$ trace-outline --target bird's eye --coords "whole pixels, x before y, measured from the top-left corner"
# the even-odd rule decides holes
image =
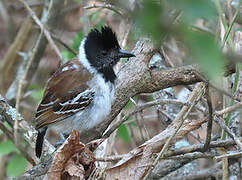
[[[101,53],[104,57],[105,56],[107,55],[107,51],[101,51]]]

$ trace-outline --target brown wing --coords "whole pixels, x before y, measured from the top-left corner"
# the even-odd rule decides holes
[[[42,100],[37,109],[36,116],[35,114],[36,120],[35,126],[37,130],[55,122],[60,121],[74,114],[75,113],[84,109],[92,102],[94,94],[88,87],[87,82],[93,77],[82,65],[78,60],[74,59],[74,60],[68,62],[58,69],[49,80],[43,96]]]

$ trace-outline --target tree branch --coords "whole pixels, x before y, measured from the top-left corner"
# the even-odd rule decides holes
[[[156,51],[150,40],[144,39],[137,43],[133,51],[136,57],[131,59],[123,66],[118,74],[115,97],[115,101],[112,107],[112,111],[109,117],[96,127],[93,128],[81,133],[81,138],[85,134],[83,141],[84,143],[93,139],[100,138],[108,126],[126,104],[129,100],[130,97],[140,93],[148,93],[174,86],[192,84],[200,81],[200,78],[195,75],[194,71],[199,71],[198,65],[190,65],[167,69],[150,69],[148,65],[151,58]],[[141,155],[150,156],[149,152],[158,152],[166,140],[172,130],[176,124],[172,123],[166,130],[152,138],[141,146],[133,150],[130,155],[133,153],[138,155],[140,161],[142,159]],[[0,102],[0,113],[9,124],[13,124],[15,119],[14,112],[16,112],[13,108],[9,106],[5,100],[1,97]],[[23,137],[31,144],[31,148],[35,146],[35,141],[36,131],[31,126],[27,125],[25,121],[20,121],[19,126],[23,133]],[[197,128],[207,120],[205,119],[190,121],[185,121],[177,135],[177,139],[181,138],[189,132]],[[53,149],[51,145],[46,144],[46,140],[44,144],[44,149],[49,149],[48,153],[51,153]],[[152,163],[148,164],[144,161],[142,166],[147,166]],[[10,112],[11,108],[13,112]],[[147,150],[151,148],[151,151]]]
[[[61,60],[62,58],[62,56],[59,50],[55,44],[49,32],[40,21],[38,17],[37,17],[33,11],[28,5],[25,1],[21,0],[17,0],[21,3],[22,3],[33,19],[39,26],[45,35],[50,44],[50,45],[56,53]]]
[[[155,48],[149,39],[143,39],[138,41],[133,51],[132,51],[136,56],[135,58],[131,58],[127,63],[123,65],[117,75],[118,78],[116,82],[115,94],[115,98],[110,115],[102,122],[91,129],[81,132],[81,138],[85,133],[85,139],[80,138],[84,143],[93,139],[102,137],[104,132],[110,124],[119,113],[122,109],[127,103],[131,97],[141,93],[149,93],[153,92],[170,87],[181,85],[187,85],[202,81],[196,74],[196,72],[201,72],[198,65],[189,65],[178,67],[166,69],[150,69],[148,65],[150,60],[157,50]],[[229,66],[227,70],[227,75],[228,75],[235,71],[233,66]]]
[[[9,105],[1,95],[0,96],[0,121],[5,122],[5,121],[9,124],[12,129],[11,133],[13,130],[14,122],[18,119],[19,123],[19,127],[18,131],[22,133],[18,133],[19,137],[18,137],[20,141],[24,141],[27,142],[32,149],[32,153],[35,147],[36,136],[37,134],[36,130],[25,121],[20,114],[18,114],[14,108]],[[45,139],[44,148],[44,153],[43,157],[45,157],[50,154],[53,153],[55,148],[46,140]],[[39,161],[35,158],[34,161],[37,162]],[[18,117],[18,118],[16,118],[16,113]]]

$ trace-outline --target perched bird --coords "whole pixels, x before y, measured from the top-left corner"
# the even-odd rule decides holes
[[[52,76],[48,81],[42,100],[37,109],[35,117],[35,127],[38,133],[35,150],[37,158],[41,156],[44,137],[48,128],[54,128],[66,137],[75,129],[81,132],[83,131],[88,132],[88,130],[104,120],[104,118],[111,112],[111,106],[114,95],[114,83],[116,76],[113,67],[121,58],[127,57],[127,58],[136,56],[135,55],[127,51],[121,49],[117,40],[115,33],[109,27],[105,26],[99,31],[96,29],[91,30],[87,36],[82,41],[79,48],[78,58],[72,60],[61,66]],[[84,137],[80,139],[86,139]]]

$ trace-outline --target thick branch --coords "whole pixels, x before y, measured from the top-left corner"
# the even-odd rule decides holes
[[[148,65],[151,58],[156,51],[154,47],[150,41],[145,39],[138,42],[133,52],[136,54],[136,58],[133,58],[127,63],[122,67],[118,75],[115,97],[115,101],[112,107],[112,112],[108,118],[96,127],[92,129],[87,130],[86,132],[82,132],[81,137],[85,137],[84,141],[90,141],[91,139],[95,139],[101,136],[108,126],[126,104],[129,100],[129,98],[137,94],[142,93],[152,92],[166,88],[175,86],[180,85],[192,84],[200,81],[200,78],[196,76],[195,72],[199,71],[198,65],[190,65],[168,69],[163,70],[157,69],[149,69]],[[151,156],[150,152],[155,152],[159,151],[169,134],[169,130],[174,127],[174,123],[166,130],[160,134],[154,137],[149,141],[142,146],[139,147],[133,151],[135,154],[139,154],[138,152],[146,151],[143,155]],[[201,119],[203,120],[185,121],[184,126],[177,136],[178,139],[184,137],[185,134],[197,128],[207,120],[205,119]],[[4,115],[11,123],[15,119],[7,113],[11,107],[4,101],[0,101],[0,113]],[[20,128],[23,129],[26,134],[24,136],[28,135],[29,139],[28,141],[31,142],[35,131],[30,128],[29,132],[33,132],[31,136],[26,131],[26,126],[21,126],[22,121],[20,124]],[[153,150],[148,150],[147,148],[151,148]],[[144,164],[144,166],[148,166],[148,164]],[[32,147],[35,145],[32,143]],[[86,136],[82,136],[84,134]]]
[[[85,137],[84,141],[89,141],[93,139],[102,137],[104,132],[113,120],[127,103],[131,97],[141,93],[148,93],[153,92],[170,87],[180,85],[184,85],[193,84],[197,82],[200,82],[200,78],[196,74],[196,72],[200,72],[198,65],[188,65],[174,68],[166,69],[150,69],[148,65],[151,58],[155,53],[157,51],[149,39],[141,39],[136,45],[132,52],[137,56],[135,58],[131,58],[126,64],[125,63],[117,75],[118,77],[116,83],[115,96],[115,100],[113,104],[111,113],[107,119],[102,122],[92,129],[82,132],[81,136],[85,134]],[[228,67],[227,75],[232,73],[233,67]]]

